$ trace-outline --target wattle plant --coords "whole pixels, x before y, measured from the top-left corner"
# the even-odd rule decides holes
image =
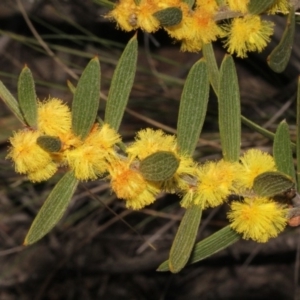
[[[145,128],[136,133],[135,141],[127,146],[123,142],[119,130],[135,77],[138,53],[138,44],[136,35],[129,41],[118,62],[111,83],[103,119],[98,116],[100,85],[100,63],[97,57],[93,58],[84,69],[76,86],[69,86],[73,97],[72,108],[68,107],[61,99],[51,98],[41,101],[36,95],[34,81],[30,70],[26,65],[19,76],[17,101],[0,81],[0,96],[25,127],[12,134],[7,159],[11,160],[17,173],[22,174],[32,182],[48,181],[58,170],[65,173],[49,195],[33,222],[24,241],[25,245],[33,244],[43,237],[59,222],[67,208],[79,182],[93,180],[108,180],[112,191],[125,202],[128,209],[138,210],[156,201],[158,194],[162,192],[179,194],[178,204],[186,210],[172,245],[168,261],[162,263],[157,270],[177,273],[187,264],[199,261],[242,239],[249,239],[262,243],[278,236],[288,224],[294,225],[293,220],[299,216],[298,192],[300,179],[296,175],[292,152],[296,153],[298,172],[300,168],[300,124],[300,84],[298,84],[297,144],[291,143],[288,126],[284,120],[279,124],[275,134],[267,131],[241,115],[240,93],[233,55],[243,58],[250,52],[261,52],[267,45],[273,32],[274,23],[263,19],[265,14],[287,14],[287,26],[280,42],[268,57],[268,65],[276,72],[282,72],[288,63],[295,30],[295,11],[300,5],[297,1],[292,2],[280,0],[251,1],[215,0],[182,1],[178,0],[154,1],[120,0],[105,17],[117,22],[121,30],[130,31],[140,29],[149,34],[163,28],[174,40],[181,42],[181,51],[198,52],[202,50],[203,55],[191,68],[185,82],[181,96],[176,135],[167,134],[160,130]],[[210,85],[218,99],[218,118],[223,158],[217,161],[208,161],[201,164],[192,158],[206,117]],[[230,206],[227,226],[196,244],[196,237],[203,209],[220,206],[225,203]],[[249,149],[241,154],[241,121],[273,140],[273,156],[257,149]],[[216,62],[212,42],[221,39],[228,52],[219,68]]]

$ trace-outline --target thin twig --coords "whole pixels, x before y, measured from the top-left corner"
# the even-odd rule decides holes
[[[18,7],[27,25],[36,39],[49,56],[60,66],[62,67],[64,71],[68,74],[74,79],[78,80],[79,76],[62,62],[49,47],[47,44],[41,37],[36,30],[29,18],[27,13],[26,12],[22,3],[21,0],[16,0],[17,2]]]

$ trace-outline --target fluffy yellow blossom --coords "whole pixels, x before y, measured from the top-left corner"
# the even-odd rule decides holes
[[[276,0],[274,4],[271,6],[267,12],[269,14],[278,14],[276,13],[288,14],[290,9],[290,1],[288,0]]]
[[[113,10],[106,16],[109,18],[114,19],[123,30],[127,31],[131,31],[140,28],[145,31],[149,33],[154,32],[158,30],[160,26],[159,20],[153,16],[154,13],[160,10],[170,7],[180,7],[180,0],[157,1],[159,0],[141,0],[139,4],[137,5],[134,0],[120,0]]]
[[[73,149],[66,150],[64,155],[65,157],[65,161],[74,172],[77,179],[82,180],[96,179],[99,176],[103,175],[107,170],[107,160],[112,156],[114,152],[113,148],[116,143],[120,142],[120,137],[108,124],[104,124],[101,128],[96,123],[88,136],[85,140],[81,145]]]
[[[244,13],[245,13],[249,10],[248,9],[247,5],[248,7],[249,0],[227,0],[227,3],[230,9],[234,11],[238,11]]]
[[[156,1],[150,1],[142,0],[139,6],[137,6],[137,10],[136,14],[137,18],[137,27],[138,27],[145,31],[149,33],[154,32],[158,30],[160,26],[159,20],[152,15],[158,10],[158,8],[155,2]]]
[[[260,16],[252,15],[248,15],[240,18],[234,18],[230,25],[225,25],[223,28],[225,32],[224,36],[228,37],[225,44],[231,54],[236,53],[238,57],[247,57],[247,52],[251,52],[255,51],[260,52],[265,48],[267,44],[270,40],[270,37],[273,33],[273,29],[274,25],[272,22],[261,20]]]
[[[241,158],[241,163],[239,166],[237,171],[238,175],[238,183],[241,189],[250,189],[252,188],[255,177],[265,172],[276,171],[275,162],[272,156],[267,153],[257,149],[251,149],[244,153],[244,154]]]
[[[40,132],[46,135],[62,137],[67,133],[71,132],[71,113],[69,107],[65,104],[59,99],[55,98],[51,98],[44,102],[38,102],[38,122],[37,127]]]
[[[217,11],[219,7],[217,1],[215,0],[196,0],[195,4],[196,8],[202,9],[203,10],[208,13],[215,14]]]
[[[135,142],[128,146],[126,151],[131,159],[138,158],[142,160],[150,155],[159,151],[168,151],[175,152],[177,148],[177,145],[175,136],[166,134],[161,130],[154,130],[150,128],[145,129],[140,131],[136,134]]]
[[[284,229],[287,222],[287,209],[277,203],[264,198],[247,198],[242,202],[234,201],[231,205],[231,211],[228,213],[228,217],[231,223],[230,225],[232,229],[243,235],[243,239],[251,239],[258,242],[267,242],[270,238],[275,237]]]
[[[195,171],[195,164],[191,157],[184,155],[179,154],[177,151],[177,142],[175,136],[166,134],[161,130],[155,130],[148,128],[138,132],[136,137],[135,142],[128,146],[126,151],[129,155],[130,160],[133,161],[136,157],[140,160],[144,159],[150,155],[155,153],[159,151],[168,151],[173,153],[177,157],[179,161],[179,165],[177,170],[173,177],[161,183],[162,189],[166,191],[171,193],[175,192],[185,184],[184,180],[182,180],[182,176],[187,175],[193,175]]]
[[[184,199],[181,203],[183,207],[188,207],[191,205],[198,205],[204,208],[217,206],[223,203],[227,198],[230,194],[236,191],[235,187],[235,183],[237,179],[238,175],[237,173],[238,163],[233,163],[221,160],[217,162],[210,161],[201,166],[196,169],[196,176],[197,182],[195,188],[189,188],[187,192],[191,195],[188,197],[184,197]]]
[[[40,135],[39,131],[24,130],[16,132],[10,139],[10,142],[12,146],[9,151],[7,158],[11,158],[15,164],[15,170],[19,173],[28,175],[29,179],[35,182],[38,182],[43,180],[48,179],[56,172],[57,166],[52,160],[51,154],[42,149],[36,142]]]
[[[156,196],[160,191],[158,187],[153,183],[146,181],[143,177],[138,171],[136,167],[127,160],[123,160],[119,159],[114,161],[108,166],[108,170],[110,175],[111,181],[111,186],[113,190],[116,194],[118,198],[126,200],[126,207],[136,210],[140,209],[154,202],[156,198]]]
[[[118,3],[113,10],[109,12],[109,14],[105,17],[115,20],[120,28],[126,31],[129,31],[137,29],[137,7],[134,1],[132,0],[122,0],[124,1],[119,1]]]
[[[55,174],[58,168],[58,165],[53,161],[52,161],[48,164],[37,170],[33,172],[28,173],[28,179],[33,182],[39,182],[47,180]]]
[[[210,43],[211,41],[215,41],[218,36],[222,33],[222,29],[218,26],[214,20],[214,15],[218,7],[216,1],[211,0],[206,2],[201,0],[197,2],[195,10],[191,10],[186,3],[182,2],[181,9],[183,13],[183,17],[182,22],[174,26],[164,27],[171,37],[182,41],[181,50],[184,51],[197,52],[202,49],[203,44]]]

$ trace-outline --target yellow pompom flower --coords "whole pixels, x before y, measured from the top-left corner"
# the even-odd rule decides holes
[[[154,32],[158,30],[160,26],[160,23],[157,18],[156,18],[152,15],[158,10],[159,10],[155,2],[156,1],[143,0],[145,1],[142,0],[140,4],[140,5],[137,6],[137,13],[136,11],[137,19],[137,26],[143,30],[144,31],[150,33]]]
[[[175,152],[177,148],[177,145],[175,136],[166,134],[161,130],[154,130],[150,128],[145,129],[140,131],[136,134],[135,142],[128,146],[126,151],[129,155],[130,159],[132,160],[136,158],[142,160],[150,155],[159,151],[168,151]]]
[[[222,33],[222,29],[218,26],[214,20],[214,16],[218,7],[215,1],[213,0],[206,2],[201,0],[197,2],[195,10],[191,10],[186,3],[182,2],[181,9],[183,13],[183,18],[181,23],[173,26],[164,27],[165,29],[171,37],[176,39],[182,41],[181,49],[182,51],[197,52],[202,49],[203,44],[210,43],[211,41],[215,41],[218,36]]]
[[[55,174],[58,168],[58,165],[53,161],[51,161],[51,162],[42,168],[37,170],[33,172],[28,173],[28,179],[33,182],[39,182],[47,180]]]
[[[158,30],[160,26],[158,19],[153,16],[154,13],[164,8],[168,7],[168,5],[172,6],[173,4],[178,6],[179,1],[175,0],[164,2],[152,0],[141,0],[138,6],[134,0],[120,0],[113,10],[107,15],[107,18],[113,19],[117,22],[121,29],[127,31],[131,31],[140,28],[145,31],[149,33],[154,32]]]
[[[231,205],[231,210],[228,214],[228,217],[231,223],[230,225],[232,229],[243,235],[243,239],[251,239],[255,241],[263,243],[268,241],[271,238],[278,236],[278,234],[284,230],[287,222],[287,208],[284,207],[275,202],[271,201],[266,198],[247,198],[242,202],[234,201]]]
[[[231,24],[223,26],[224,32],[225,30],[224,36],[227,37],[225,44],[231,54],[236,53],[238,57],[242,58],[247,57],[247,52],[251,52],[255,51],[260,52],[265,48],[267,44],[270,40],[270,36],[274,33],[273,32],[274,23],[267,21],[261,20],[260,16],[252,15],[246,15],[248,16],[233,19]]]
[[[83,141],[81,145],[73,149],[66,150],[64,154],[66,162],[73,171],[74,169],[75,176],[77,179],[82,180],[97,179],[97,177],[103,175],[107,170],[107,162],[114,153],[113,147],[116,143],[120,142],[120,137],[108,124],[104,124],[101,128],[96,124],[95,124],[87,138]]]
[[[265,172],[276,171],[275,162],[272,156],[267,153],[257,149],[250,149],[240,158],[241,162],[237,170],[238,176],[238,184],[241,189],[250,189],[252,188],[255,177]]]
[[[200,8],[201,9],[208,13],[215,14],[219,8],[218,4],[216,0],[196,0],[195,4],[196,8]]]
[[[276,0],[274,4],[271,6],[267,12],[269,14],[276,14],[280,13],[284,14],[288,14],[290,10],[290,1],[288,0]]]
[[[134,1],[132,0],[121,0],[117,4],[112,11],[110,11],[106,17],[110,19],[114,19],[117,23],[119,27],[125,31],[131,31],[137,29],[137,7]]]
[[[57,166],[52,160],[51,154],[42,149],[36,142],[40,135],[39,131],[23,130],[17,132],[10,138],[10,142],[12,146],[9,151],[7,157],[13,160],[15,164],[15,168],[16,172],[23,174],[27,174],[30,180],[37,182],[50,178],[57,170]]]
[[[231,193],[235,192],[236,190],[235,184],[237,179],[238,174],[237,173],[238,163],[233,163],[222,160],[216,162],[210,161],[201,166],[196,169],[196,176],[197,182],[195,188],[190,188],[186,191],[191,195],[183,198],[185,199],[181,203],[183,207],[188,207],[192,205],[197,205],[203,208],[211,207],[215,207],[223,203]]]
[[[135,142],[128,146],[126,151],[129,155],[130,162],[137,158],[141,161],[150,155],[160,151],[167,151],[171,152],[176,156],[179,161],[179,165],[177,170],[173,177],[161,183],[162,189],[168,192],[173,193],[185,185],[185,183],[181,176],[188,175],[193,175],[195,171],[195,164],[191,157],[184,155],[178,153],[177,148],[177,141],[175,136],[166,134],[161,130],[155,130],[148,128],[138,132],[136,137]]]
[[[177,40],[181,40],[188,37],[190,33],[190,31],[193,25],[193,17],[194,13],[189,7],[187,3],[183,2],[181,2],[182,20],[179,24],[172,26],[165,26],[164,28],[172,38],[174,38]]]
[[[56,98],[51,98],[44,102],[38,102],[38,122],[37,126],[39,131],[43,134],[53,136],[63,137],[67,133],[71,132],[71,113],[69,107],[65,104],[60,99]]]
[[[111,184],[112,190],[116,193],[117,197],[126,201],[126,207],[136,210],[140,209],[154,202],[158,193],[160,192],[159,188],[153,183],[146,181],[143,177],[138,171],[134,164],[131,164],[129,160],[124,160],[118,159],[108,165],[108,169],[110,176],[111,180]]]
[[[230,9],[234,11],[240,11],[238,12],[246,13],[248,10],[248,6],[249,0],[227,0],[227,3]]]

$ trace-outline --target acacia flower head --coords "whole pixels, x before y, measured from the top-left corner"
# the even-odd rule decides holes
[[[40,135],[39,131],[27,130],[22,130],[17,132],[10,138],[10,142],[12,146],[9,151],[7,158],[13,159],[15,166],[15,170],[19,173],[28,175],[29,179],[34,182],[37,182],[48,179],[56,172],[57,168],[57,164],[53,162],[51,154],[43,149],[36,143],[37,139]]]
[[[10,140],[12,146],[8,154],[7,158],[10,158],[14,161],[16,172],[27,175],[29,179],[34,182],[38,182],[49,179],[57,170],[60,165],[62,159],[60,153],[52,153],[47,151],[38,145],[37,141],[40,136],[47,135],[52,136],[65,142],[66,138],[71,136],[71,113],[67,105],[64,104],[60,99],[54,98],[50,98],[49,100],[38,103],[37,120],[37,129],[35,130],[24,129],[14,134],[14,135]]]
[[[141,0],[138,5],[134,0],[120,0],[113,10],[106,16],[109,18],[114,19],[121,28],[126,31],[131,31],[140,28],[145,31],[149,33],[154,32],[158,30],[160,26],[159,20],[153,16],[154,13],[160,10],[165,8],[179,5],[180,1],[176,0],[161,1],[155,0]]]
[[[135,165],[126,159],[116,159],[115,161],[108,165],[108,170],[110,175],[111,183],[112,190],[116,193],[117,197],[126,201],[126,207],[136,210],[140,209],[154,202],[158,193],[160,192],[158,186],[153,183],[146,181],[143,177],[138,171]]]
[[[250,149],[240,158],[241,162],[237,170],[238,176],[238,184],[241,189],[251,189],[253,185],[255,178],[259,175],[266,172],[272,171],[276,171],[275,162],[272,156],[267,153],[257,149]]]
[[[249,0],[227,0],[227,3],[230,9],[234,11],[240,11],[238,12],[246,13],[248,10],[248,6]]]
[[[288,14],[290,10],[290,5],[291,5],[289,0],[276,0],[272,6],[268,9],[267,13],[270,14],[278,14],[276,13]]]
[[[194,10],[191,10],[187,4],[188,3],[181,2],[181,7],[183,14],[182,22],[174,26],[164,27],[171,37],[181,41],[182,42],[181,49],[182,51],[197,52],[202,49],[203,44],[209,43],[215,40],[222,33],[222,29],[218,26],[214,20],[214,15],[218,7],[216,1],[212,0],[208,1],[201,0],[196,2],[196,6]]]
[[[247,57],[247,52],[251,52],[255,51],[260,52],[265,48],[267,44],[270,40],[270,36],[274,33],[273,32],[274,23],[268,21],[262,20],[259,16],[255,15],[247,15],[244,17],[236,18],[232,20],[231,24],[223,26],[224,31],[224,35],[227,39],[225,45],[228,49],[231,54],[236,53],[239,58]]]
[[[63,137],[63,136],[71,131],[71,113],[69,107],[58,98],[50,98],[49,100],[42,102],[38,102],[38,122],[37,127],[39,131],[43,134],[53,136]]]
[[[258,242],[267,242],[271,238],[278,236],[278,234],[284,230],[287,222],[287,209],[279,204],[266,198],[245,198],[243,202],[234,201],[231,205],[231,210],[228,214],[228,217],[231,223],[230,225],[232,229],[243,235],[243,239],[251,239]]]
[[[107,123],[100,127],[98,124],[95,124],[88,136],[78,147],[72,148],[65,151],[65,161],[74,172],[77,179],[82,180],[96,179],[99,176],[103,175],[107,170],[107,162],[114,153],[114,145],[120,141],[120,137]]]
[[[125,31],[129,31],[137,29],[137,6],[133,0],[123,0],[118,3],[112,11],[110,11],[106,17],[110,19],[114,19],[117,23],[119,27]]]
[[[169,151],[173,152],[177,150],[177,145],[175,136],[166,134],[161,130],[154,130],[150,128],[146,128],[146,129],[139,131],[136,136],[135,140],[132,144],[128,146],[126,151],[131,159],[132,160],[136,158],[142,160],[150,155],[159,151]]]
[[[203,165],[196,168],[196,172],[195,176],[197,180],[195,188],[191,188],[186,192],[190,193],[190,197],[184,197],[184,201],[182,201],[182,207],[188,207],[191,205],[198,205],[204,208],[217,206],[223,203],[227,198],[230,194],[236,191],[235,183],[237,179],[238,174],[237,173],[238,164],[229,162],[227,161],[221,160],[217,162],[211,161],[207,162]]]
[[[28,173],[28,179],[33,182],[39,182],[47,180],[53,176],[56,172],[58,168],[59,165],[54,161],[52,160],[46,165],[45,165],[39,169],[38,169],[35,171]]]
[[[172,152],[177,158],[179,162],[179,165],[173,177],[161,183],[161,188],[168,192],[173,193],[180,187],[185,184],[181,176],[188,175],[193,175],[195,168],[195,164],[191,157],[183,154],[179,154],[177,150],[177,141],[175,136],[166,134],[161,130],[155,130],[148,128],[138,132],[136,137],[135,142],[128,146],[126,151],[128,154],[131,161],[135,159],[143,160],[150,155],[160,151],[165,151]]]

